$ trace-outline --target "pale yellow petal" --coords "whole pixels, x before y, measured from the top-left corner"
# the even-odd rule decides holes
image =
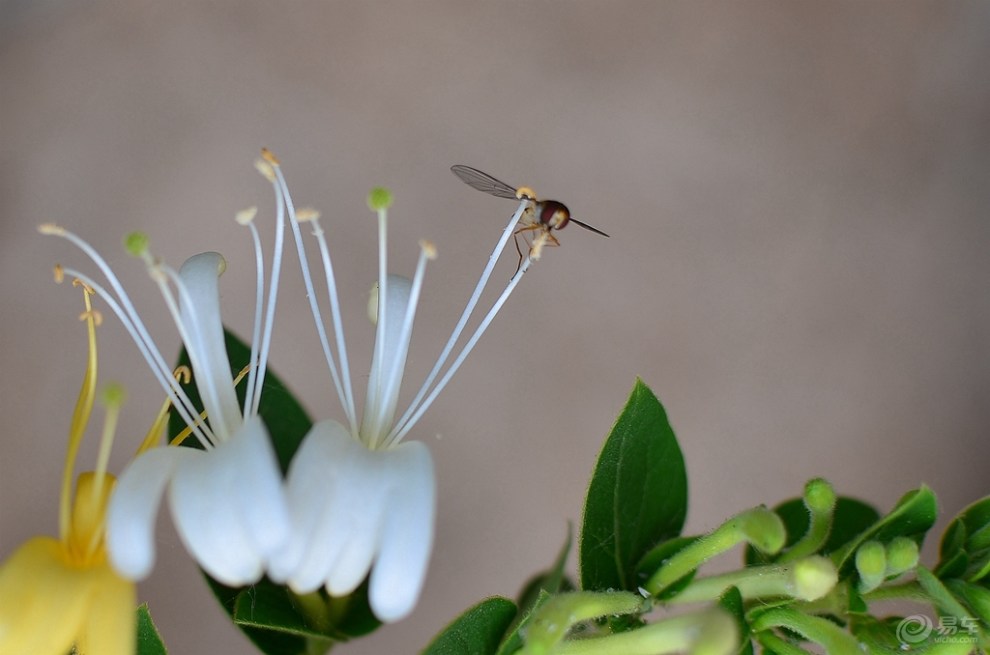
[[[34,655],[65,655],[69,650],[83,622],[89,601],[93,579],[87,572],[67,568],[60,544],[56,540],[39,536],[23,544],[0,568],[0,653],[30,653]]]
[[[79,655],[133,655],[136,647],[136,593],[134,584],[119,577],[108,565],[91,570],[95,580],[92,592],[91,603],[76,643]]]

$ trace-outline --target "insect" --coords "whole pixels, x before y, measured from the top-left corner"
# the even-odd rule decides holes
[[[514,232],[516,248],[520,258],[520,266],[524,256],[519,245],[519,235],[529,232],[538,232],[537,236],[527,244],[531,259],[538,259],[541,248],[547,245],[560,246],[559,241],[551,231],[563,229],[567,224],[572,223],[601,236],[610,237],[604,232],[572,217],[568,208],[561,202],[554,200],[538,200],[533,190],[528,187],[515,188],[481,171],[465,165],[453,165],[450,170],[461,180],[473,188],[496,197],[529,201],[520,219],[521,226]]]

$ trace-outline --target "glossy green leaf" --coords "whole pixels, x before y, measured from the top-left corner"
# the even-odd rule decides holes
[[[500,597],[491,597],[470,608],[457,618],[435,637],[431,644],[422,651],[422,655],[493,655],[498,651],[499,645],[515,617],[517,610],[516,605],[510,600]]]
[[[898,536],[914,539],[921,544],[927,531],[933,526],[937,516],[937,499],[931,489],[925,486],[904,495],[889,513],[832,554],[833,561],[842,575],[852,568],[852,557],[859,546],[869,540],[875,540],[885,543]]]
[[[965,508],[949,525],[944,534],[940,546],[940,561],[935,570],[939,578],[959,577],[972,582],[980,582],[990,578],[990,498],[984,498]]]
[[[826,555],[836,550],[866,530],[880,518],[879,512],[869,504],[854,498],[839,496],[833,514],[833,524],[824,546],[818,553]],[[800,540],[809,529],[809,513],[801,497],[785,501],[772,510],[781,517],[787,531],[787,539],[785,549],[781,554]],[[768,555],[748,546],[745,553],[745,561],[748,566],[762,565],[774,562],[777,557]]]
[[[167,650],[163,641],[150,615],[147,604],[141,604],[137,610],[137,644],[136,655],[167,655]]]
[[[616,421],[600,453],[587,494],[579,549],[581,586],[584,590],[636,589],[641,583],[636,574],[636,566],[644,555],[660,542],[678,535],[685,520],[687,505],[687,481],[683,457],[662,405],[652,392],[641,380],[637,380],[626,404]]]

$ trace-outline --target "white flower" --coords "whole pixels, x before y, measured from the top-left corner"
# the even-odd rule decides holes
[[[149,574],[155,560],[154,525],[160,500],[167,489],[172,517],[180,537],[199,565],[212,577],[228,586],[242,586],[258,581],[290,534],[290,521],[283,480],[266,426],[258,415],[258,404],[266,367],[275,303],[285,221],[279,219],[267,309],[262,322],[263,264],[257,232],[250,220],[254,213],[239,215],[239,222],[250,224],[258,258],[258,302],[245,406],[239,407],[225,346],[221,319],[218,280],[226,265],[220,254],[209,252],[193,256],[177,272],[150,256],[145,236],[136,233],[127,238],[128,250],[142,258],[162,293],[188,353],[207,418],[203,420],[166,363],[120,283],[103,258],[78,236],[57,226],[41,226],[42,233],[60,235],[79,247],[98,267],[110,285],[108,289],[80,272],[66,268],[65,273],[81,279],[101,297],[122,321],[201,449],[167,446],[152,448],[135,459],[122,473],[108,509],[107,546],[113,566],[128,578],[141,579]]]
[[[307,209],[295,213],[284,178],[276,165],[275,189],[288,209],[308,295],[331,376],[346,417],[346,423],[327,420],[315,424],[292,461],[286,478],[294,532],[287,546],[273,562],[268,576],[303,595],[324,587],[333,597],[351,594],[369,574],[369,602],[376,616],[385,623],[399,620],[411,613],[422,589],[432,545],[435,515],[435,476],[430,452],[423,443],[403,440],[454,374],[533,261],[527,256],[508,285],[452,362],[446,366],[504,247],[512,235],[528,201],[523,200],[504,231],[460,319],[434,367],[406,411],[396,420],[397,404],[427,260],[435,258],[434,246],[424,242],[413,280],[387,274],[386,238],[388,191],[376,188],[369,197],[369,205],[377,211],[379,222],[379,278],[368,310],[377,328],[365,406],[360,422],[356,412],[335,281],[328,246],[316,212]],[[323,263],[335,339],[335,356],[320,311],[298,223],[311,223]]]

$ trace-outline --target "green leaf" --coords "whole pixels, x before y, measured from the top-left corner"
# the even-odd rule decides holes
[[[685,520],[687,505],[687,480],[683,457],[662,405],[652,392],[641,380],[637,380],[626,404],[616,421],[600,453],[587,494],[579,549],[581,585],[584,590],[636,589],[641,583],[636,574],[636,566],[644,555],[657,544],[679,534]]]
[[[869,504],[854,498],[839,496],[833,514],[833,524],[825,544],[819,553],[825,555],[833,552],[867,529],[879,519],[879,512]],[[760,552],[750,546],[746,548],[745,561],[748,567],[773,563],[777,557],[800,540],[809,528],[809,513],[801,497],[785,501],[772,510],[780,516],[787,530],[787,538],[785,550],[777,556],[771,556]]]
[[[931,489],[925,485],[904,495],[889,513],[832,554],[833,561],[840,570],[840,577],[853,568],[852,557],[858,547],[870,539],[886,543],[898,536],[914,539],[921,545],[925,535],[935,522],[937,515],[937,500]]]
[[[161,637],[150,615],[148,605],[144,603],[137,608],[137,644],[136,655],[167,655],[167,650]]]
[[[738,648],[735,652],[736,655],[754,655],[749,625],[746,620],[742,597],[738,589],[734,586],[727,589],[719,599],[718,605],[730,613],[736,622],[740,637],[740,642]]]
[[[517,609],[513,602],[503,597],[491,597],[470,608],[457,618],[435,637],[431,644],[422,651],[422,655],[495,655],[502,639],[516,615]]]
[[[283,474],[287,469],[288,463],[312,425],[312,421],[304,409],[273,371],[268,368],[259,405],[259,414],[268,428]],[[250,347],[229,331],[225,330],[225,344],[231,367],[232,379],[238,375],[250,362]],[[187,427],[179,415],[173,412],[169,420],[169,440],[173,438]],[[195,371],[193,371],[193,381],[185,389],[195,407],[202,412],[202,403],[195,381]],[[237,386],[238,401],[243,404],[246,388],[246,376]],[[191,366],[184,348],[178,358],[178,365]],[[200,447],[194,438],[187,438],[182,445]]]
[[[975,502],[963,510],[950,524],[944,533],[940,548],[940,561],[935,570],[939,578],[958,577],[963,578],[971,582],[978,582],[990,575],[990,497]]]
[[[552,595],[564,591],[571,591],[574,587],[565,575],[564,571],[572,540],[572,526],[568,523],[568,530],[565,542],[561,548],[555,561],[551,568],[531,578],[524,586],[518,597],[519,616],[517,618],[521,620],[523,616],[528,614],[537,600],[544,592]]]

